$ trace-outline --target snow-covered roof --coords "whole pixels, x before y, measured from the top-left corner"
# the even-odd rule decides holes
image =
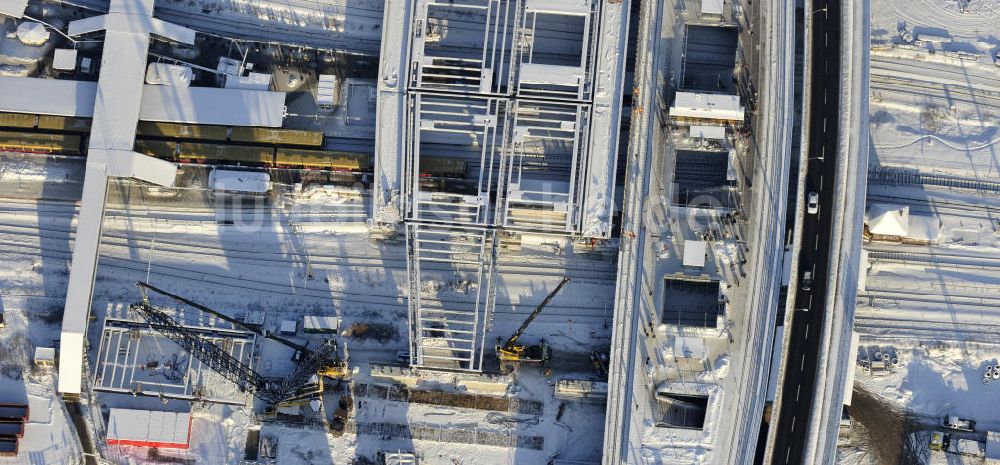
[[[913,239],[917,239],[929,241],[936,241],[940,234],[940,227],[941,223],[938,217],[934,216],[920,215],[909,215],[908,228],[906,237]]]
[[[909,223],[909,207],[889,204],[875,203],[870,206],[866,218],[869,230],[873,234],[891,236],[906,236],[908,231]]]
[[[699,118],[732,121],[742,121],[744,117],[744,107],[740,105],[740,98],[736,95],[712,94],[685,92],[676,92],[674,105],[670,109],[670,116],[675,117],[682,117]]]
[[[185,87],[189,86],[193,78],[193,72],[191,67],[164,63],[150,63],[147,68],[145,79],[146,84],[160,85],[179,86]]]
[[[280,324],[279,331],[283,333],[296,333],[296,320],[282,320]]]
[[[1000,463],[1000,432],[996,431],[989,431],[987,434],[985,455],[988,463]]]
[[[272,74],[250,72],[247,76],[227,76],[225,80],[225,88],[232,89],[243,89],[260,90],[265,91],[269,89],[272,78]]]
[[[187,448],[190,440],[190,431],[191,417],[190,413],[184,413],[144,410],[120,409],[112,408],[110,414],[107,429],[107,439],[109,444],[122,444],[151,447],[176,448]]]
[[[97,82],[0,76],[0,105],[0,111],[7,112],[32,113],[47,115],[89,117],[93,116],[97,86]],[[47,98],[37,98],[42,94]]]
[[[690,267],[704,267],[705,263],[705,258],[707,247],[707,243],[703,241],[689,240],[685,240],[683,251],[683,266]]]
[[[674,343],[674,357],[694,359],[704,359],[708,357],[708,349],[703,338],[699,337],[682,337],[680,336],[675,338]]]
[[[340,318],[336,317],[322,316],[312,316],[308,315],[303,317],[303,328],[307,331],[313,330],[314,331],[338,331],[340,324]]]
[[[26,8],[28,1],[26,0],[0,0],[0,15],[9,16],[15,18],[21,18]]]
[[[693,125],[688,129],[690,130],[689,135],[693,138],[697,138],[719,140],[725,140],[725,127],[721,126]]]
[[[211,183],[212,189],[223,191],[252,193],[261,194],[267,192],[270,188],[270,178],[269,173],[253,171],[237,171],[216,169],[211,172]]]
[[[336,75],[326,74],[321,74],[318,79],[317,104],[322,105],[327,105],[331,106],[337,104],[336,97],[337,88],[339,85],[339,81]]]
[[[73,49],[55,49],[53,59],[53,68],[57,70],[73,70],[76,68],[77,60],[77,50]]]
[[[35,347],[34,360],[39,361],[55,361],[55,348]]]
[[[701,14],[706,15],[722,15],[724,7],[724,0],[701,0]]]
[[[285,110],[285,93],[243,89],[225,89],[205,87],[175,87],[146,85],[143,94],[141,119],[149,121],[245,126],[281,127]]]
[[[591,10],[591,1],[587,0],[526,0],[525,5],[525,10],[536,12],[544,12],[572,14],[588,14]]]
[[[246,126],[281,127],[284,115],[285,93],[239,89],[224,89],[204,87],[177,87],[154,85],[144,85],[138,119],[149,121]],[[98,83],[94,82],[37,78],[0,77],[0,111],[64,116],[93,117]],[[37,95],[47,95],[46,99],[38,99]]]

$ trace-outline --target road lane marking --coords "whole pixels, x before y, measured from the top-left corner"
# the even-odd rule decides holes
[[[824,33],[824,41],[825,47],[828,47],[828,33]]]
[[[823,131],[825,134],[827,127],[827,119],[825,116],[823,119]]]
[[[814,250],[818,251],[818,248],[819,236],[817,235],[814,242]]]
[[[826,88],[824,88],[824,94],[823,92],[824,98],[824,104],[827,104],[827,93],[828,93]]]
[[[790,432],[794,432],[795,428],[795,425],[797,417],[793,417],[792,420],[790,428]]]
[[[823,184],[824,176],[821,174],[820,178],[819,189],[821,192],[823,189]]]
[[[808,308],[812,310],[813,296],[811,293],[809,296],[809,301]],[[807,329],[808,327],[808,322],[807,324]]]
[[[809,323],[806,323],[805,332],[805,340],[808,340],[809,332]],[[811,305],[811,302],[810,303]]]
[[[821,147],[821,157],[825,158],[825,145]]]
[[[789,463],[791,450],[791,446],[790,445],[787,449],[785,464]]]
[[[802,354],[801,359],[800,368],[800,372],[804,371],[805,354]]]
[[[813,275],[815,275],[816,271],[816,263],[813,263],[812,270]],[[817,241],[819,237],[820,236],[817,236]]]
[[[801,385],[800,383],[797,387],[795,402],[796,401],[797,404],[799,401],[800,393],[801,389]]]

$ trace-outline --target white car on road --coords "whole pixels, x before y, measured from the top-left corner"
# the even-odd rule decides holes
[[[808,194],[807,209],[808,214],[816,214],[818,211],[818,207],[819,197],[817,192],[813,191]]]

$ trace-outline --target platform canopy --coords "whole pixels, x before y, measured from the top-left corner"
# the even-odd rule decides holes
[[[674,105],[670,109],[670,117],[678,117],[697,118],[724,121],[742,121],[744,117],[744,107],[740,105],[739,96],[735,95],[700,93],[688,92],[676,92]]]

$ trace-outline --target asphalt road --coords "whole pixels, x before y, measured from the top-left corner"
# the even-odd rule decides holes
[[[830,246],[835,187],[840,91],[840,0],[814,0],[812,14],[813,18],[810,42],[812,54],[810,84],[811,88],[809,121],[808,166],[805,183],[806,193],[815,192],[819,194],[819,208],[816,214],[805,213],[799,260],[799,287],[795,297],[795,313],[792,323],[787,365],[785,375],[772,464],[802,464],[808,424],[815,399],[815,386],[820,337],[826,307],[828,271],[831,253]],[[808,290],[803,289],[803,278],[807,272],[812,272],[812,282]]]

